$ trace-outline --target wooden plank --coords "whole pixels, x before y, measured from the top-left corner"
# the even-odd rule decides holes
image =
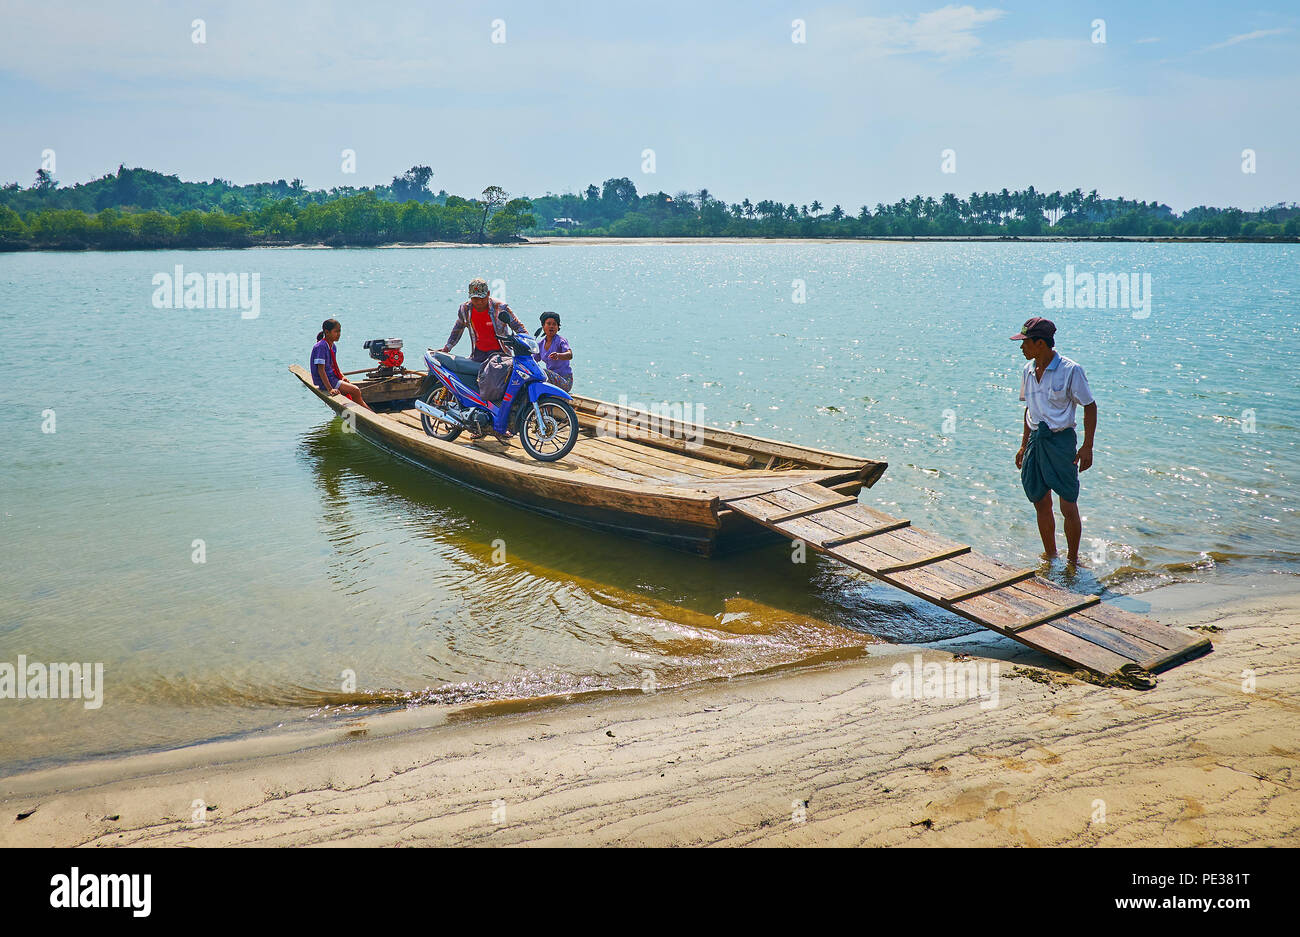
[[[827,489],[815,484],[802,484],[733,502],[733,508],[898,587],[950,609],[961,616],[1071,664],[1102,674],[1112,674],[1125,664],[1157,662],[1156,652],[1170,654],[1149,641],[1085,617],[1101,602],[1098,596],[1080,596],[1035,577],[1035,570],[1016,569],[971,551],[970,547],[916,529],[861,504],[828,509]],[[888,518],[863,527],[864,518]],[[779,513],[768,513],[774,506],[786,509]],[[1183,643],[1164,636],[1163,643]],[[1129,622],[1130,630],[1144,630]],[[1161,627],[1151,622],[1145,629]]]
[[[943,597],[943,601],[950,604],[955,604],[985,593],[997,590],[1035,576],[1038,571],[1031,569],[1024,569],[971,588],[960,593]]]
[[[1058,659],[1075,668],[1081,667],[1103,676],[1112,674],[1131,662],[1127,657],[1066,632],[1059,630],[1053,622],[1034,629],[1026,635],[1008,634],[1014,639]]]
[[[964,545],[911,527],[872,538],[868,554],[858,550],[856,542],[827,552],[836,558],[876,576],[879,568],[935,552],[939,548],[956,549]],[[965,554],[930,566],[889,574],[880,578],[921,598],[942,605],[942,597],[987,582],[990,578],[957,565],[972,554]],[[1008,625],[1060,605],[1061,601],[1047,602],[1035,598],[996,593],[977,606],[988,620]],[[860,503],[847,508],[816,516],[821,525],[842,533],[857,527],[861,522],[845,515],[866,515],[874,519],[899,520],[868,506]],[[802,485],[768,498],[784,505],[803,503],[815,497],[816,487]],[[964,609],[950,608],[959,615]]]
[[[702,484],[708,482],[708,477],[686,471],[678,467],[670,467],[654,461],[645,460],[619,449],[592,444],[588,444],[582,451],[587,458],[601,461],[639,474],[657,483],[670,484]]]
[[[656,417],[661,425],[667,424],[677,435],[701,435],[707,443],[721,447],[730,446],[739,452],[756,456],[761,454],[765,457],[773,455],[796,461],[811,467],[852,468],[859,469],[886,464],[841,453],[832,452],[701,425]],[[599,419],[614,419],[619,410],[618,405],[574,394],[575,408],[591,414]],[[646,411],[624,407],[624,413],[650,418]]]
[[[1124,640],[1124,636],[1089,630],[1077,617],[1068,617],[1050,627],[1062,626],[1060,635],[1045,625],[1028,635],[1017,637],[1022,643],[1077,665],[1086,659],[1099,668],[1114,665],[1098,672],[1109,673],[1124,663],[1140,658],[1138,646]],[[973,598],[985,607],[977,610],[983,614],[962,616],[1013,637],[1012,627],[1023,620],[1026,612],[1006,605],[1004,595],[986,595],[1006,586],[1008,577],[1019,581],[1034,575],[1034,571],[1018,570],[1012,578],[1005,575],[990,579],[986,577]],[[952,593],[951,585],[936,587],[933,581],[926,582],[920,577],[935,567],[880,577],[889,582],[932,602]],[[1033,597],[1028,597],[1013,604],[1060,615],[1059,603],[1045,603]],[[816,520],[832,527],[842,511],[817,516]],[[952,565],[958,560],[944,561],[951,575],[955,575]],[[981,575],[967,569],[967,576]],[[1060,590],[1062,594],[1073,598],[1074,594]],[[1063,654],[1061,644],[1069,644]],[[963,609],[952,609],[961,615]],[[1036,640],[1040,634],[1045,640]]]
[[[684,455],[698,460],[716,464],[720,463],[733,468],[749,468],[755,463],[752,456],[728,451],[706,443],[699,444],[683,439],[678,439],[642,430],[638,427],[631,429],[622,437],[613,436],[599,431],[600,420],[578,411],[580,427],[593,429],[595,438],[624,438],[641,445]]]
[[[850,526],[856,526],[861,522],[841,517],[839,510],[813,516],[805,516],[782,523],[778,529],[788,537],[802,540],[817,550],[821,540],[836,532],[830,525],[837,523],[846,523]],[[789,508],[791,503],[808,502],[801,496],[787,490],[774,491],[762,496],[757,502],[746,502],[755,506],[749,511],[751,517],[775,507]],[[898,560],[895,556],[873,549],[865,543],[861,542],[850,546],[860,547],[865,563],[877,565]],[[863,569],[863,563],[852,563],[858,567]],[[884,535],[880,540],[887,539],[888,535]]]
[[[1188,634],[1173,627],[1161,624],[1114,606],[1104,604],[1083,612],[1083,616],[1102,625],[1134,636],[1169,651],[1198,644],[1205,640],[1202,636]]]
[[[902,562],[915,556],[917,551],[899,537],[904,528],[879,534],[868,544],[859,540],[825,552],[870,572],[880,566]],[[901,520],[875,511],[859,502],[815,516],[821,534],[803,538],[816,548],[830,534],[843,534],[860,528],[865,521],[880,518],[891,524]],[[769,493],[761,500],[784,508],[797,510],[822,501],[826,492],[818,486],[801,485],[793,488]]]
[[[590,440],[592,445],[605,448],[625,454],[630,457],[701,478],[729,477],[738,472],[736,468],[691,458],[668,451],[647,446],[637,441],[597,436]]]
[[[863,528],[822,541],[818,546],[826,550],[852,542],[907,527],[912,523],[908,520],[900,520],[891,523]]]
[[[992,593],[998,600],[1021,610],[1022,616],[1031,616],[1076,600],[1078,595],[1040,578],[1031,578]],[[968,576],[975,585],[1011,574],[1016,568],[976,552],[954,559],[951,564],[963,571],[962,575]]]
[[[575,463],[581,469],[603,477],[615,478],[636,483],[643,483],[654,480],[643,475],[616,468],[600,461],[589,459],[575,449],[562,461]]]
[[[607,436],[595,436],[590,443],[632,454],[637,458],[703,477],[719,477],[735,475],[735,467],[725,466],[664,450],[652,448],[638,441]]]
[[[1067,606],[1059,607],[1024,621],[1016,623],[1009,629],[1014,632],[1018,633],[1025,630],[1072,614],[1100,603],[1100,596],[1090,596]]]
[[[718,495],[723,502],[743,498],[757,497],[771,491],[789,486],[791,479],[786,473],[770,474],[760,471],[744,471],[702,482],[700,487]],[[803,477],[826,480],[829,472],[801,471],[793,473],[797,478]],[[839,493],[856,493],[861,484],[854,482],[847,485],[854,490]]]
[[[844,496],[837,498],[815,503],[764,518],[767,522],[774,525],[801,517],[855,504],[859,501],[856,496]]]
[[[1151,673],[1155,673],[1174,664],[1191,658],[1200,656],[1212,650],[1212,644],[1208,638],[1201,637],[1195,639],[1191,639],[1189,643],[1177,649],[1169,650],[1140,662],[1139,666]]]
[[[971,548],[968,544],[935,554],[880,568],[877,572],[882,575],[914,569],[919,567],[928,566],[970,552]]]
[[[1164,654],[1163,650],[1124,633],[1111,630],[1092,622],[1078,614],[1073,614],[1053,621],[1052,626],[1112,651],[1123,656],[1131,662],[1139,664],[1155,655]]]
[[[704,481],[700,477],[666,469],[660,466],[627,457],[617,451],[597,446],[587,445],[581,450],[580,457],[587,460],[605,464],[624,472],[630,473],[646,481],[658,483],[674,481],[684,481],[694,483]]]
[[[1100,604],[1079,613],[1082,618],[1094,622],[1102,629],[1124,634],[1156,647],[1173,650],[1199,640],[1175,629],[1112,606]],[[1010,594],[1029,596],[1057,603],[1068,600],[1074,594],[1040,578],[1035,578],[1016,585]]]
[[[871,538],[870,542],[857,541],[824,552],[842,562],[876,575],[873,571],[881,567],[902,562],[921,553],[933,553],[936,547],[943,545],[938,539],[922,534],[909,543],[898,539],[901,529]],[[826,531],[815,537],[807,527],[798,533],[815,549],[831,532],[840,534],[857,529],[866,521],[895,523],[900,520],[860,503],[815,516],[816,529]],[[933,567],[901,572],[883,580],[928,601],[937,602],[941,596],[967,586],[966,580],[951,581],[941,568]],[[807,504],[816,497],[816,487],[797,486],[793,489],[771,493],[762,500],[786,506]],[[1008,622],[1024,618],[1025,611],[1008,606],[1002,613]]]

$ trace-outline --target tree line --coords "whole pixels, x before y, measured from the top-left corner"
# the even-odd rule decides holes
[[[1100,197],[1095,190],[1043,193],[1034,189],[901,199],[893,204],[862,205],[854,214],[816,200],[804,205],[768,200],[729,203],[714,197],[709,191],[641,194],[626,176],[587,186],[583,193],[512,198],[499,186],[490,186],[473,199],[431,191],[432,168],[416,165],[386,186],[308,190],[299,179],[238,186],[217,178],[207,183],[183,182],[173,175],[123,167],[94,181],[63,188],[43,169],[28,189],[13,183],[0,188],[0,249],[140,249],[305,244],[364,246],[405,242],[507,243],[525,235],[582,235],[602,237],[852,237],[1093,236],[1211,237],[1259,240],[1300,238],[1300,206],[1281,204],[1258,211],[1200,206],[1178,215],[1162,203]]]
[[[24,190],[12,185],[0,190],[0,249],[143,249],[308,244],[336,246],[371,246],[398,242],[449,241],[469,243],[501,243],[517,240],[520,231],[537,226],[527,198],[510,198],[503,188],[491,185],[473,200],[427,189],[432,170],[416,166],[388,186],[361,189],[337,188],[327,192],[306,190],[299,180],[234,187],[220,179],[209,183],[190,183],[145,170],[119,168],[118,173],[82,185],[60,189],[39,176],[33,188]]]
[[[608,179],[601,188],[591,184],[582,194],[548,195],[532,199],[534,212],[541,217],[570,219],[559,233],[620,237],[664,236],[669,237],[913,237],[1036,236],[1094,237],[1125,236],[1238,238],[1256,240],[1300,237],[1300,206],[1281,204],[1258,211],[1200,206],[1178,215],[1162,203],[1099,197],[1097,190],[1043,193],[1030,186],[1026,190],[974,193],[965,198],[949,192],[937,199],[919,195],[890,204],[862,205],[852,214],[837,204],[828,208],[816,200],[804,205],[768,200],[729,203],[715,198],[708,190],[639,196],[629,178]]]

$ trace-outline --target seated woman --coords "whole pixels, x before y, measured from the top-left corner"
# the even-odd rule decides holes
[[[336,362],[335,345],[341,334],[341,324],[333,318],[324,320],[316,342],[311,352],[309,368],[315,385],[330,396],[342,394],[366,409],[371,409],[364,401],[358,387],[345,380]]]
[[[542,314],[541,319],[542,328],[538,330],[539,339],[539,352],[534,356],[545,370],[549,381],[567,392],[571,391],[573,384],[572,368],[570,363],[573,357],[572,349],[566,339],[558,334],[561,319],[557,313],[548,311]]]

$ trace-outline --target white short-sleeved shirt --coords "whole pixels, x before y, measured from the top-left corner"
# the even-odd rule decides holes
[[[1019,399],[1026,404],[1026,424],[1034,431],[1040,422],[1046,422],[1053,432],[1075,427],[1076,406],[1087,406],[1095,401],[1083,368],[1072,360],[1057,354],[1044,371],[1041,382],[1035,377],[1035,361],[1027,361],[1023,373]]]

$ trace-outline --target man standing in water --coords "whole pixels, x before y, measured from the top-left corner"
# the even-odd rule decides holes
[[[1079,475],[1093,464],[1093,445],[1098,409],[1082,366],[1054,352],[1055,325],[1049,319],[1032,317],[1011,340],[1021,341],[1021,351],[1027,360],[1022,377],[1020,400],[1025,402],[1022,443],[1015,460],[1026,496],[1034,504],[1046,559],[1057,557],[1055,528],[1051,492],[1058,493],[1068,550],[1068,565],[1077,567],[1082,523],[1077,504],[1080,488]],[[1084,442],[1076,451],[1075,414],[1079,405],[1084,406]]]

